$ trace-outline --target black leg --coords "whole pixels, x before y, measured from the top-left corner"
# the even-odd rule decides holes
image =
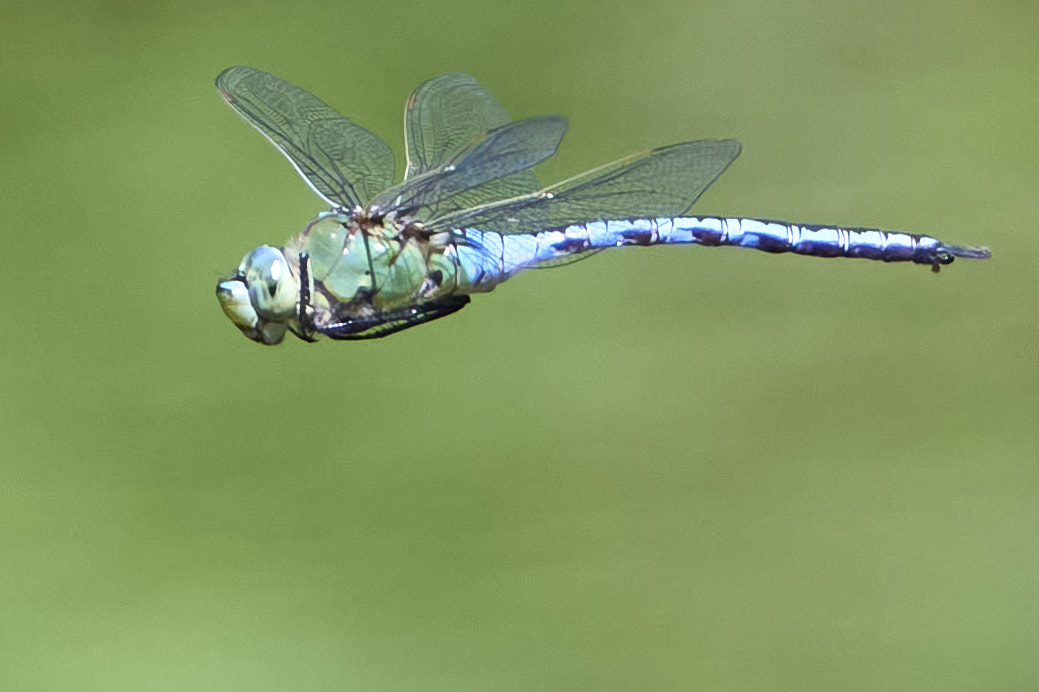
[[[396,310],[384,312],[368,317],[359,317],[328,325],[320,326],[310,325],[313,329],[333,339],[340,340],[355,340],[380,338],[451,314],[463,308],[471,300],[467,294],[447,297],[434,301]]]
[[[309,255],[304,251],[300,256],[300,295],[298,303],[297,322],[299,331],[292,330],[301,339],[312,343],[318,341],[312,334],[313,328],[310,324],[310,318],[308,312],[311,300],[309,282],[310,284],[309,269]]]

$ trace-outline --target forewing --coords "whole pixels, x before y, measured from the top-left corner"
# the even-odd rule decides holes
[[[266,72],[246,66],[228,68],[217,77],[216,84],[226,102],[282,152],[313,190],[332,206],[350,209],[364,204],[393,183],[395,162],[392,150],[380,137],[356,124],[307,91]]]
[[[526,171],[554,154],[566,130],[566,120],[560,116],[542,116],[505,124],[478,137],[447,163],[409,179],[380,195],[373,203],[373,207],[402,210],[422,221],[431,220],[444,213],[486,202],[488,194],[494,194],[496,199],[531,192],[513,184],[509,179],[520,178],[514,174]]]
[[[509,116],[488,91],[470,75],[462,72],[451,72],[430,79],[418,86],[408,99],[405,111],[405,133],[407,157],[407,167],[404,178],[405,182],[449,164],[484,135],[510,122]],[[530,193],[540,189],[541,185],[533,172],[528,170],[503,177],[472,188],[456,197],[443,199],[436,207],[435,214],[446,214],[466,207]]]
[[[702,140],[672,145],[636,154],[587,172],[534,193],[458,211],[440,218],[426,226],[431,230],[473,228],[505,234],[534,233],[545,229],[598,221],[679,216],[685,213],[739,154],[741,145],[735,140]]]
[[[489,92],[470,75],[462,72],[451,72],[434,77],[420,84],[409,97],[405,111],[405,135],[408,164],[405,179],[436,169],[453,159],[481,135],[510,122],[509,116]]]

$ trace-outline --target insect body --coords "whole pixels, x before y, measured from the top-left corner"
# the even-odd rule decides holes
[[[422,83],[406,102],[405,127],[408,162],[403,181],[394,185],[394,157],[387,144],[306,91],[265,72],[241,65],[224,71],[216,80],[222,96],[238,113],[280,149],[314,191],[330,206],[283,247],[260,246],[246,255],[235,274],[217,284],[217,295],[226,314],[248,338],[269,345],[280,343],[288,330],[305,340],[377,338],[450,314],[467,305],[470,294],[489,291],[522,269],[567,265],[607,248],[667,244],[735,246],[824,257],[856,257],[890,262],[907,261],[938,269],[958,258],[988,258],[986,248],[951,245],[930,237],[874,229],[798,224],[758,219],[687,216],[689,208],[741,152],[736,140],[702,140],[671,145],[633,155],[544,188],[530,169],[555,153],[567,127],[564,118],[549,115],[512,122],[490,94],[467,73],[448,73]]]

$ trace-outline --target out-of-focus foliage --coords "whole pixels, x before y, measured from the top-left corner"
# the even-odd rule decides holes
[[[0,22],[0,228],[4,243],[0,400],[0,688],[28,690],[1032,689],[1039,686],[1036,537],[1039,520],[1039,296],[1036,186],[1039,10],[1029,2],[707,3],[483,2],[101,3],[20,3]],[[515,117],[561,112],[572,124],[560,154],[538,172],[548,182],[647,147],[706,137],[739,137],[745,153],[695,207],[713,213],[888,227],[993,247],[992,261],[955,264],[936,277],[924,268],[692,248],[634,249],[520,277],[453,317],[379,342],[261,347],[244,340],[218,309],[213,286],[255,244],[284,242],[322,207],[282,158],[221,102],[211,80],[230,64],[253,64],[309,89],[401,150],[403,99],[423,79],[454,68],[474,73]]]

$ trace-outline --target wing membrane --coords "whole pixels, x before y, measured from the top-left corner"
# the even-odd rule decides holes
[[[435,169],[447,163],[483,134],[510,122],[509,116],[489,92],[470,75],[462,72],[451,72],[434,77],[420,84],[409,97],[405,110],[405,135],[408,165],[404,178],[408,179]]]
[[[446,164],[411,178],[382,194],[372,203],[373,207],[403,209],[422,220],[432,219],[445,212],[442,203],[446,202],[447,212],[485,202],[487,194],[496,194],[498,199],[526,193],[531,191],[504,179],[527,170],[555,154],[566,129],[566,120],[559,116],[542,116],[506,124],[478,137]],[[487,183],[500,183],[491,190]]]
[[[740,153],[740,144],[734,140],[702,140],[672,145],[632,155],[533,193],[454,212],[427,224],[430,230],[473,228],[505,234],[534,233],[544,229],[595,221],[678,216],[685,213]]]
[[[217,77],[216,85],[227,103],[280,150],[315,192],[332,206],[350,209],[362,205],[393,183],[395,162],[392,150],[381,138],[351,121],[307,91],[266,72],[245,66],[228,68]]]
[[[482,137],[510,122],[509,116],[488,91],[470,75],[462,72],[451,72],[430,79],[418,86],[407,101],[405,112],[405,137],[408,163],[404,178],[406,182],[447,165],[461,155]],[[479,204],[531,193],[542,187],[533,171],[523,170],[470,188],[463,193],[441,199],[428,215],[441,215]]]

